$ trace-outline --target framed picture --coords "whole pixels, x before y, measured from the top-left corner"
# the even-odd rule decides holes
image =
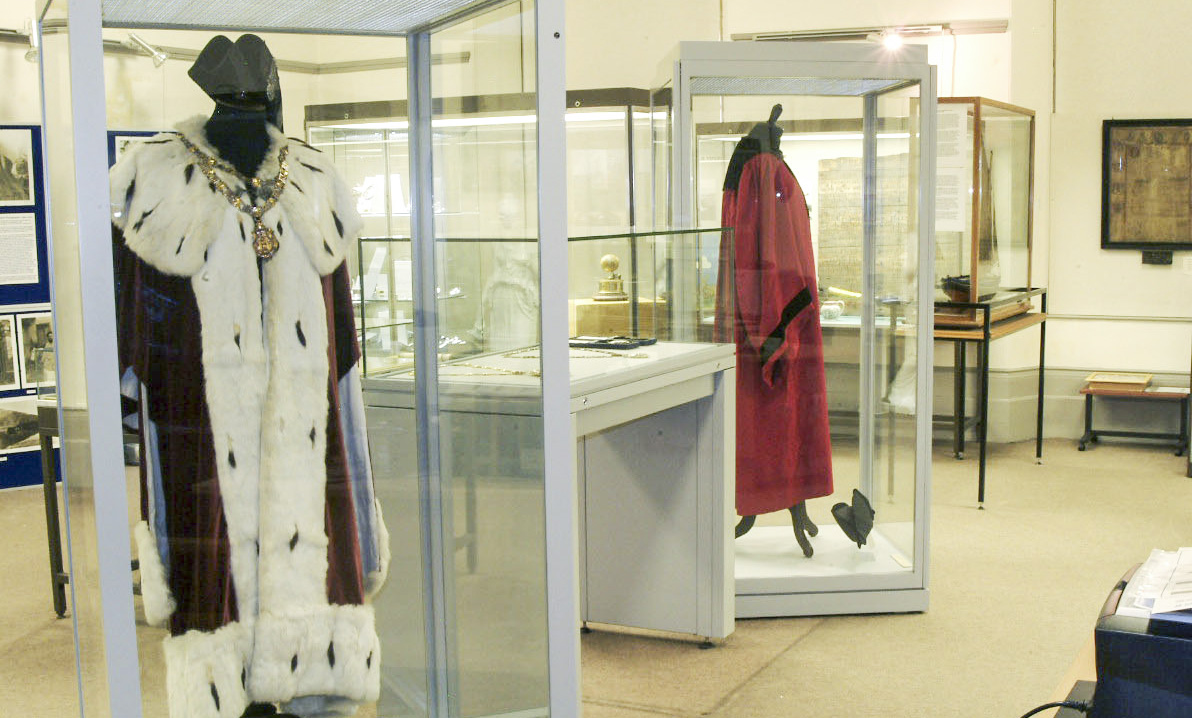
[[[19,379],[16,328],[15,318],[11,315],[0,316],[0,391],[14,390],[19,388]]]
[[[0,400],[0,455],[21,451],[36,451],[40,449],[38,430],[39,426],[35,400],[22,398]]]
[[[138,143],[157,135],[157,131],[108,131],[108,155],[109,167],[113,165],[128,149]]]
[[[56,381],[56,370],[54,348],[54,339],[51,315],[47,313],[17,315],[18,341],[22,378],[22,385],[26,388],[33,388],[39,386],[54,385]]]
[[[1101,247],[1107,249],[1192,250],[1192,119],[1159,119],[1155,120],[1105,120],[1103,126],[1102,234]]]
[[[0,132],[0,206],[12,206],[33,205],[36,199],[33,189],[33,135],[31,130],[22,128],[2,128]]]

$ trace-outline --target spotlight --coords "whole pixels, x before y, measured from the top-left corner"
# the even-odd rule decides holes
[[[896,50],[903,46],[904,40],[902,35],[898,30],[892,29],[888,29],[881,32],[881,43],[889,50]]]
[[[155,67],[160,68],[169,57],[164,51],[150,44],[138,35],[130,32],[127,40],[123,43],[126,47],[136,50],[138,49],[143,51],[151,57]]]

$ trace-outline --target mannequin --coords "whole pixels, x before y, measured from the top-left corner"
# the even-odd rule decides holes
[[[387,569],[386,535],[375,500],[365,438],[347,257],[361,225],[352,195],[322,153],[280,134],[281,97],[274,60],[260,37],[245,34],[234,43],[221,35],[208,43],[189,72],[192,78],[217,104],[210,118],[194,118],[127,151],[111,172],[123,392],[140,400],[142,435],[142,518],[136,532],[146,620],[171,629],[164,643],[170,718],[235,718],[276,715],[315,718],[352,715],[358,702],[375,700],[379,691],[379,646],[366,597],[379,588]]]
[[[266,121],[282,131],[280,86],[276,65],[265,43],[257,35],[245,34],[234,43],[225,36],[217,36],[209,41],[187,74],[217,103],[205,127],[208,142],[220,151],[221,158],[234,166],[241,174],[252,176],[260,166],[268,147]]]
[[[738,348],[738,418],[737,511],[742,517],[734,533],[739,538],[753,527],[757,514],[781,510],[790,511],[795,537],[805,557],[814,555],[809,538],[818,535],[818,529],[808,516],[805,500],[832,494],[832,475],[821,336],[817,311],[817,285],[807,206],[800,187],[783,160],[779,145],[782,129],[776,124],[783,107],[775,104],[766,123],[756,124],[738,144],[726,174],[722,224],[735,229],[732,242],[722,242],[717,328],[719,341],[735,340]]]

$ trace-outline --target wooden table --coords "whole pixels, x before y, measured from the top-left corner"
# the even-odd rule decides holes
[[[1037,325],[1040,327],[1036,426],[1036,459],[1041,460],[1042,455],[1047,289],[1030,287],[1014,297],[1014,302],[1040,296],[1041,311],[1021,314],[997,321],[991,321],[996,305],[990,302],[937,302],[936,307],[952,310],[973,310],[981,314],[981,325],[973,328],[936,325],[933,335],[936,340],[955,342],[953,427],[954,435],[954,452],[957,458],[963,457],[966,422],[966,344],[977,343],[980,384],[978,412],[976,424],[978,430],[979,458],[978,503],[982,509],[985,496],[989,390],[989,348],[992,341]]]
[[[1085,398],[1085,421],[1084,432],[1079,442],[1078,450],[1084,451],[1089,443],[1097,443],[1101,436],[1116,437],[1155,439],[1174,443],[1176,456],[1181,456],[1189,448],[1189,389],[1179,388],[1114,389],[1096,388],[1087,385],[1079,391]],[[1100,397],[1139,401],[1164,402],[1178,402],[1180,423],[1178,433],[1093,429],[1093,397]]]

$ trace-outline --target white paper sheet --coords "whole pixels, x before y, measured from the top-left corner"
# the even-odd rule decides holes
[[[36,225],[36,215],[32,213],[9,214],[0,214],[0,257],[5,258],[0,264],[0,285],[35,284],[38,280]]]

